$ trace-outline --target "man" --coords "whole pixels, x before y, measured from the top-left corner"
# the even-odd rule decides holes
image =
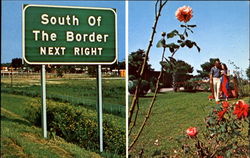
[[[221,73],[221,64],[219,59],[218,58],[215,62],[214,67],[211,68],[210,75],[210,84],[213,84],[213,94],[216,102],[218,102],[221,100],[219,99],[220,91],[221,79],[220,81]]]

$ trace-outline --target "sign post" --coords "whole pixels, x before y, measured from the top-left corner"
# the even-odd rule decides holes
[[[97,103],[98,125],[100,145],[100,152],[103,152],[103,141],[102,108],[102,94],[101,71],[101,65],[110,65],[116,62],[117,58],[117,17],[116,10],[111,8],[80,7],[72,6],[33,5],[23,5],[23,12],[22,34],[23,40],[23,58],[26,63],[31,64],[42,65],[41,75],[42,97],[42,125],[44,138],[47,138],[46,98],[45,69],[45,64],[56,65],[97,65]]]
[[[103,115],[102,108],[102,84],[101,69],[101,65],[98,65],[97,68],[97,108],[98,120],[99,136],[100,152],[103,152],[103,123],[102,125],[103,121],[103,118],[102,113]]]
[[[42,89],[41,87],[42,91],[41,95],[42,103],[42,121],[43,137],[46,138],[47,138],[47,117],[46,113],[47,115],[46,110],[46,74],[45,65],[42,65],[41,70],[41,85]]]

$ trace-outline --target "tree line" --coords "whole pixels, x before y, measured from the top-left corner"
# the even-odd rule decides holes
[[[47,65],[46,68],[46,72],[56,72],[58,76],[58,77],[62,77],[64,73],[82,73],[87,71],[89,75],[90,75],[94,76],[96,73],[96,66],[94,65]],[[13,58],[11,62],[9,63],[1,63],[1,67],[6,67],[10,68],[10,67],[16,70],[26,71],[39,72],[41,68],[41,65],[30,65],[26,63],[23,63],[22,59],[20,58]],[[115,63],[111,65],[103,65],[102,67],[107,69],[104,70],[110,70],[108,71],[125,69],[125,61],[124,61],[115,62]]]

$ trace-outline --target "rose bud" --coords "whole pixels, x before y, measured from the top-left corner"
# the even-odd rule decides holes
[[[191,127],[186,130],[186,134],[191,137],[195,137],[196,136],[198,132],[196,127]]]

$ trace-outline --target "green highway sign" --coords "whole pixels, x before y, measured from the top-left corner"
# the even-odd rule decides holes
[[[35,5],[24,5],[23,10],[23,59],[29,64],[111,64],[115,62],[117,58],[117,15],[115,10],[110,8],[71,7],[67,6],[36,5]]]

